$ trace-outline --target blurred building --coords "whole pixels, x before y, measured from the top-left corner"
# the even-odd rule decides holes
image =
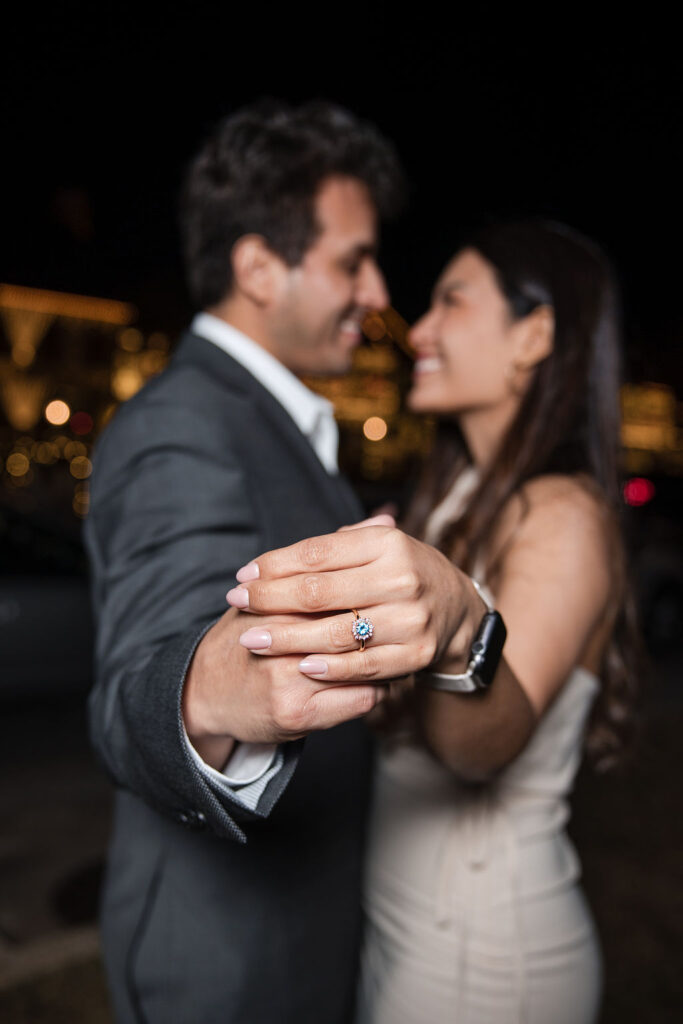
[[[146,333],[137,327],[138,313],[133,305],[109,300],[0,284],[0,501],[3,508],[50,520],[54,527],[75,534],[88,509],[88,483],[93,442],[118,405],[132,396],[168,362],[169,338],[157,331]],[[408,413],[404,400],[410,384],[412,362],[407,341],[407,324],[394,309],[368,315],[364,323],[365,343],[355,351],[351,374],[335,378],[311,378],[305,382],[334,403],[341,434],[340,463],[361,490],[369,507],[387,497],[397,497],[428,451],[433,431],[431,420]],[[683,474],[683,435],[679,404],[672,389],[663,383],[625,385],[622,395],[625,470],[630,474]]]

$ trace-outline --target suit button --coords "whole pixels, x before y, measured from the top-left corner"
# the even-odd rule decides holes
[[[192,810],[185,811],[179,811],[177,817],[179,822],[191,828],[200,828],[206,823],[206,817],[203,812]]]

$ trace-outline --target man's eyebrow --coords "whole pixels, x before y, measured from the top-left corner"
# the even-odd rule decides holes
[[[369,242],[362,242],[343,250],[338,254],[338,258],[342,261],[349,260],[353,260],[369,256],[376,259],[378,252],[378,244]]]
[[[359,255],[376,255],[378,251],[378,242],[362,242],[353,247],[353,252]]]

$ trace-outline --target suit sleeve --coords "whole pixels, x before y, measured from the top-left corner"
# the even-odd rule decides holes
[[[86,525],[86,544],[91,562],[94,601],[98,624],[95,685],[90,700],[91,733],[97,752],[118,785],[134,792],[158,810],[191,827],[207,827],[218,834],[244,842],[247,822],[267,817],[292,776],[301,744],[285,745],[283,767],[269,783],[252,812],[201,772],[186,747],[181,712],[182,687],[193,655],[203,635],[225,610],[225,594],[239,567],[259,552],[263,542],[244,470],[226,438],[216,443],[216,425],[175,405],[149,402],[122,409],[109,429],[96,456],[91,495],[91,510]]]

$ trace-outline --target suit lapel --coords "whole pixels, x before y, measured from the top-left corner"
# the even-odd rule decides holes
[[[268,423],[270,429],[285,441],[292,454],[309,476],[313,478],[316,492],[335,520],[350,523],[357,521],[363,516],[363,510],[348,481],[341,474],[331,475],[326,471],[308,440],[286,411],[268,390],[245,368],[222,349],[210,341],[186,331],[173,358],[176,363],[191,363],[202,366],[212,377],[221,379],[228,387],[247,393],[258,410],[259,417]]]

